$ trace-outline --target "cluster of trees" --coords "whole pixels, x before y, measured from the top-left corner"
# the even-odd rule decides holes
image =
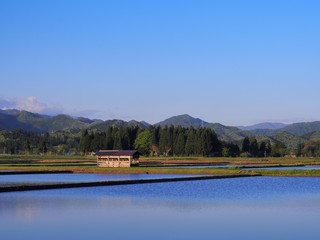
[[[272,146],[270,141],[262,142],[258,143],[257,139],[245,137],[242,143],[237,144],[220,141],[214,131],[208,128],[188,128],[169,126],[171,127],[159,127],[151,126],[147,129],[141,129],[137,127],[118,128],[110,127],[105,132],[91,131],[86,130],[82,132],[80,143],[80,152],[84,155],[99,149],[138,149],[143,155],[148,156],[215,156],[234,157],[238,156],[249,157],[262,157],[271,156],[278,157],[286,155],[288,150],[284,144],[277,142]]]
[[[191,128],[173,127],[173,126],[161,128],[161,127],[150,126],[148,129],[141,129],[137,127],[118,128],[110,127],[104,132],[92,131],[85,130],[81,133],[80,148],[80,152],[83,154],[87,154],[95,151],[99,149],[129,149],[127,150],[138,149],[144,156],[224,156],[228,157],[235,156],[239,156],[240,152],[238,145],[231,143],[220,142],[214,131],[208,128]]]
[[[311,140],[307,142],[303,145],[303,148],[300,144],[299,151],[301,148],[301,155],[307,156],[310,157],[320,157],[320,140]]]
[[[245,137],[241,143],[237,144],[220,141],[214,131],[208,128],[202,128],[164,127],[159,127],[151,126],[147,129],[142,129],[138,127],[126,127],[122,128],[110,127],[104,132],[85,130],[80,133],[73,133],[60,131],[49,133],[43,133],[19,130],[9,131],[0,131],[0,154],[52,154],[65,155],[88,154],[96,151],[100,149],[128,149],[126,150],[138,149],[144,156],[215,156],[234,157],[238,156],[249,157],[279,157],[291,154],[298,156],[320,157],[320,140],[313,140],[302,143],[295,149],[288,149],[282,142],[273,142],[271,145],[271,141],[259,142],[254,138]]]
[[[268,141],[269,142],[264,142],[264,141],[259,144],[256,138],[249,139],[248,137],[245,137],[242,143],[241,156],[246,156],[251,157],[249,156],[256,157],[266,157],[270,155],[272,151],[271,143]]]
[[[272,157],[282,157],[287,156],[308,157],[320,157],[320,140],[311,140],[304,143],[299,143],[295,149],[290,149],[282,142],[276,141],[271,145],[270,141],[264,142],[260,142],[260,145],[255,138],[250,139],[246,137],[243,141],[242,146],[242,150],[240,156],[265,157],[271,156]]]
[[[160,155],[169,156],[167,155],[182,156],[186,155],[188,156],[192,156],[196,155],[207,156],[210,154],[219,153],[221,150],[221,143],[218,139],[214,131],[210,129],[206,128],[189,128],[175,127],[171,126],[162,128],[152,126],[147,129],[139,132],[135,141],[134,146],[137,149],[144,155]]]
[[[137,127],[131,127],[121,128],[109,127],[105,132],[93,131],[86,130],[82,131],[80,138],[80,142],[79,147],[81,154],[87,154],[91,152],[94,152],[100,149],[119,150],[117,149],[131,150],[135,149],[134,144],[136,138],[139,131],[142,131]]]
[[[16,130],[11,131],[0,131],[0,153],[5,154],[45,154],[74,155],[79,153],[79,148],[80,138],[70,133],[65,132],[43,133],[36,132],[30,131]]]
[[[196,129],[192,128],[172,127],[164,127],[164,128],[152,126],[145,130],[135,127],[119,128],[109,127],[106,132],[91,131],[85,130],[81,133],[80,144],[80,151],[85,154],[101,149],[137,149],[144,155],[162,155],[166,156],[171,155],[207,155],[213,152],[219,152],[221,147],[220,142],[213,130],[205,128]]]

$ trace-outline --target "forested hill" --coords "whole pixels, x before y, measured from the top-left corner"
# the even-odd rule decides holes
[[[91,120],[83,117],[75,118],[65,115],[59,115],[51,117],[49,116],[32,113],[24,111],[11,110],[9,111],[0,111],[0,130],[9,130],[20,129],[30,131],[45,132],[66,131],[75,133],[85,129],[105,131],[110,127],[124,128],[127,127],[138,127],[143,129],[148,128],[150,124],[143,122],[134,121],[134,120],[128,122],[118,119],[102,121],[103,120]],[[185,128],[193,127],[194,128],[206,127],[215,131],[220,140],[231,142],[237,142],[242,141],[245,136],[255,136],[249,131],[245,131],[235,127],[230,127],[217,123],[209,123],[198,118],[194,118],[186,114],[173,117],[158,123],[154,125],[163,127],[168,126],[179,126]]]
[[[275,130],[283,128],[287,126],[287,124],[272,122],[263,122],[265,123],[260,123],[249,126],[239,126],[238,128],[242,129],[243,130],[258,130],[256,129],[265,130]]]
[[[86,118],[81,117],[77,118],[74,118],[70,116],[61,114],[56,116],[50,116],[42,115],[25,111],[11,110],[6,111],[2,110],[0,112],[0,130],[11,130],[20,129],[28,131],[45,132],[49,132],[62,131],[71,132],[75,133],[85,129],[90,129],[94,130],[105,131],[109,127],[119,127],[119,128],[131,126],[137,126],[143,128],[148,127],[148,123],[133,121],[128,122],[121,120],[109,120],[105,121],[99,120],[93,120]]]
[[[274,143],[279,142],[290,148],[295,147],[304,142],[310,140],[316,140],[320,139],[320,121],[312,122],[296,123],[287,125],[279,123],[264,123],[242,128],[227,126],[217,123],[210,123],[201,119],[192,117],[186,114],[169,118],[154,125],[162,127],[169,126],[199,129],[197,128],[205,127],[215,131],[220,141],[231,142],[240,145],[245,137],[261,139],[270,141]],[[104,121],[100,120],[96,120],[80,117],[76,118],[66,115],[48,116],[25,111],[11,110],[0,110],[0,130],[9,130],[21,129],[25,131],[32,131],[41,133],[62,131],[72,133],[79,133],[84,129],[96,131],[104,132],[110,127],[122,128],[133,127],[137,127],[140,129],[148,129],[151,125],[145,122],[116,120],[118,119]],[[245,129],[253,129],[251,130],[243,130]]]
[[[179,126],[185,128],[192,127],[197,128],[202,127],[206,127],[209,123],[198,118],[194,118],[186,114],[182,115],[171,117],[167,119],[156,124],[154,125],[163,127],[166,126],[172,126],[176,127]]]
[[[67,115],[59,115],[51,117],[49,116],[37,114],[25,111],[0,111],[0,130],[9,130],[20,129],[24,130],[41,132],[64,131],[68,131],[75,132],[80,131],[85,128],[96,122],[94,121],[90,121],[84,118],[73,118]]]
[[[163,127],[168,126],[172,126],[176,127],[178,126],[186,128],[192,127],[195,128],[205,127],[214,130],[217,135],[219,139],[228,142],[241,142],[245,136],[251,137],[255,135],[251,133],[251,132],[239,129],[238,127],[225,126],[219,123],[209,123],[198,118],[194,118],[186,114],[182,115],[180,115],[172,117],[156,124],[154,125]]]
[[[290,133],[295,135],[302,136],[309,133],[317,131],[320,131],[320,121],[313,121],[315,122],[310,122],[294,123],[287,126],[280,130],[286,131]]]

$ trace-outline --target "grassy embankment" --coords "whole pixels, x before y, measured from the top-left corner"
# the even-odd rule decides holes
[[[245,167],[253,166],[260,167],[294,166],[311,165],[320,165],[320,158],[212,158],[196,157],[182,158],[178,157],[166,158],[141,158],[141,166],[129,168],[101,168],[97,167],[95,157],[71,156],[73,157],[57,156],[39,156],[17,155],[0,155],[0,170],[40,171],[70,171],[76,173],[90,173],[113,174],[143,174],[147,173],[154,174],[192,174],[227,175],[252,174],[260,174],[264,176],[315,176],[320,177],[320,170],[260,170],[256,169],[247,171]],[[202,167],[204,168],[162,168],[158,166],[185,165],[192,165],[192,164],[215,165],[233,165],[230,168],[218,169]]]

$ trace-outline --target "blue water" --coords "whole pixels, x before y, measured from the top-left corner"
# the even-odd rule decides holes
[[[234,167],[231,165],[187,165],[183,166],[183,165],[178,166],[172,165],[174,166],[165,165],[167,166],[162,166],[158,168],[186,168],[190,169],[191,167],[191,169],[206,168],[216,168],[221,169],[219,168],[226,169],[224,168]]]
[[[305,166],[298,166],[280,167],[248,167],[242,169],[246,170],[262,169],[271,170],[320,170],[320,165],[309,165]],[[230,168],[241,167],[241,164],[240,166],[236,165],[197,165],[193,166],[171,166],[161,167],[164,168],[205,168],[209,168],[226,169]]]
[[[0,221],[1,239],[106,239],[110,240],[127,239],[139,240],[152,239],[205,239],[248,239],[319,239],[320,233],[319,223],[320,211],[320,178],[258,177],[246,178],[222,179],[167,183],[163,183],[85,188],[7,193],[0,193]]]
[[[306,166],[297,166],[281,167],[273,167],[251,168],[244,168],[247,170],[253,169],[251,170],[257,169],[274,170],[320,170],[320,165],[308,165]]]
[[[18,174],[16,175],[0,175],[0,186],[21,183],[38,183],[40,182],[45,183],[56,182],[54,183],[61,182],[89,182],[98,181],[119,180],[131,180],[142,179],[165,178],[170,178],[180,176],[178,177],[191,176],[189,175],[181,175],[159,174]]]

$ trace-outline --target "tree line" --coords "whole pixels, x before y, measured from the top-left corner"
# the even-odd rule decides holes
[[[220,141],[213,129],[205,128],[187,128],[170,126],[162,127],[151,126],[147,129],[142,129],[135,127],[119,128],[109,127],[105,132],[91,131],[86,130],[81,133],[80,149],[81,153],[85,154],[96,151],[98,149],[108,149],[112,150],[121,149],[126,149],[130,150],[135,149],[139,150],[144,156],[212,156],[235,157],[239,156],[244,157],[269,157],[267,156],[277,157],[284,156],[290,152],[283,143],[277,142],[273,144],[269,141],[262,141],[258,142],[255,138],[251,138],[245,137],[242,142],[237,144],[228,142]]]
[[[162,128],[152,126],[147,129],[139,132],[135,140],[134,147],[139,150],[142,154],[147,155],[160,155],[167,156],[171,155],[176,156],[207,156],[211,154],[217,154],[221,151],[222,143],[218,140],[217,136],[213,130],[208,128],[189,128],[175,127],[171,126]]]
[[[41,133],[32,131],[16,130],[10,131],[0,131],[0,154],[42,154],[65,155],[75,155],[80,153],[79,145],[80,141],[80,137],[70,133],[61,131],[52,133]]]
[[[299,144],[296,150],[288,149],[283,143],[279,142],[262,141],[258,142],[256,138],[251,138],[245,137],[242,142],[236,144],[219,140],[214,130],[207,128],[187,128],[170,126],[162,127],[151,126],[145,130],[138,127],[125,127],[123,128],[109,127],[106,131],[86,130],[79,133],[61,132],[43,133],[19,130],[7,131],[0,131],[0,154],[49,154],[66,155],[89,154],[101,149],[119,150],[117,149],[130,150],[136,149],[146,156],[214,156],[235,157],[239,156],[244,157],[279,157],[291,154],[299,156],[320,157],[320,140],[314,140]]]

